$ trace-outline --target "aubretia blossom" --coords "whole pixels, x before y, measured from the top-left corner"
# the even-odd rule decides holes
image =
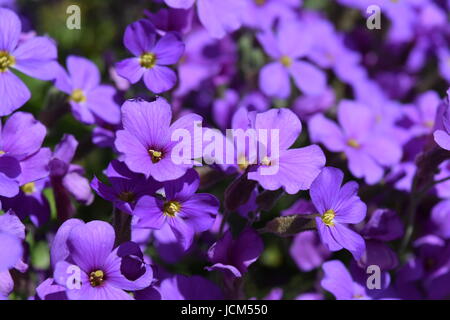
[[[31,95],[29,90],[25,85],[10,69],[15,69],[31,77],[42,80],[51,80],[55,78],[58,70],[56,45],[50,38],[44,37],[33,37],[23,42],[19,41],[22,29],[20,20],[16,13],[8,9],[0,8],[0,96],[2,100],[0,106],[0,116],[10,115],[14,110],[19,108],[29,100]]]
[[[22,242],[25,238],[25,227],[18,218],[12,211],[8,211],[5,215],[0,215],[0,274],[3,272],[13,268],[19,263],[22,257],[23,253],[23,249]]]
[[[377,119],[371,110],[365,106],[353,101],[343,100],[338,107],[338,119],[341,126],[340,127],[320,113],[309,120],[309,130],[312,141],[322,143],[326,146],[328,150],[335,152],[344,152],[348,160],[348,166],[352,174],[359,178],[364,178],[368,184],[374,184],[380,180],[384,174],[383,168],[395,165],[401,160],[402,152],[400,145],[393,139],[381,132],[377,132],[375,129]]]
[[[196,1],[198,17],[200,21],[212,37],[218,38],[222,38],[228,33],[234,31],[240,27],[241,23],[240,10],[243,9],[243,3],[239,0],[230,0],[226,1],[218,0],[164,0],[169,7],[181,9],[190,9]]]
[[[440,125],[434,133],[434,139],[437,144],[442,148],[450,151],[450,101],[450,89],[447,92],[448,95],[445,101],[440,108],[444,109],[443,110],[442,118],[437,120],[440,121]]]
[[[100,84],[101,76],[96,64],[85,58],[76,56],[68,56],[67,61],[68,74],[62,67],[58,74],[55,85],[60,90],[69,95],[69,100],[74,116],[80,121],[87,124],[92,124],[96,122],[96,117],[111,124],[116,124],[120,122],[120,108],[114,100],[116,92],[113,86]]]
[[[7,120],[2,129],[0,137],[0,195],[6,197],[13,197],[19,193],[19,187],[43,178],[49,175],[48,164],[51,154],[50,148],[41,148],[41,146],[46,134],[46,128],[30,114],[21,112],[16,112]]]
[[[299,59],[306,55],[311,48],[312,44],[312,40],[303,30],[302,25],[297,22],[286,22],[280,24],[276,35],[270,31],[266,31],[258,35],[258,39],[265,51],[274,61],[263,67],[260,72],[259,82],[261,90],[267,95],[284,99],[289,97],[291,91],[290,76],[292,76],[297,87],[307,94],[321,94],[326,88],[326,77],[325,73],[311,63]]]
[[[144,195],[153,195],[157,189],[161,188],[161,184],[155,181],[151,178],[146,178],[145,175],[130,171],[124,163],[116,160],[113,160],[105,171],[105,174],[111,184],[110,186],[101,182],[95,176],[91,183],[92,188],[104,199],[112,202],[116,208],[126,213],[131,214],[137,201]]]
[[[245,228],[235,240],[230,231],[227,231],[224,236],[211,246],[208,252],[208,258],[213,264],[212,266],[205,268],[210,271],[217,270],[224,272],[227,277],[234,278],[238,278],[243,277],[248,270],[248,267],[258,259],[264,248],[263,242],[257,233],[252,228]]]
[[[106,222],[98,221],[92,221],[86,224],[78,220],[68,220],[61,228],[53,244],[52,255],[56,259],[55,263],[54,278],[57,284],[64,287],[69,300],[129,300],[134,298],[123,290],[132,291],[144,289],[151,284],[153,277],[152,268],[143,261],[143,256],[138,245],[132,242],[127,242],[114,249],[115,235],[113,227]],[[80,275],[80,279],[69,278],[76,272]]]
[[[325,164],[326,160],[322,150],[316,145],[311,145],[306,147],[300,148],[289,149],[294,143],[300,134],[302,129],[301,123],[297,116],[290,110],[284,108],[282,109],[272,109],[262,113],[257,114],[254,120],[254,129],[258,130],[267,130],[270,137],[272,132],[278,130],[279,134],[279,143],[277,151],[276,144],[272,145],[272,140],[266,142],[266,146],[263,142],[259,141],[259,146],[263,151],[259,157],[257,167],[248,173],[249,179],[258,181],[263,188],[269,190],[276,190],[283,187],[286,192],[290,194],[294,194],[301,190],[307,190],[322,168]]]
[[[164,98],[158,98],[153,102],[147,102],[142,100],[126,101],[122,107],[122,118],[123,130],[119,130],[116,134],[115,146],[118,151],[124,155],[124,161],[129,169],[137,173],[143,173],[148,177],[152,177],[158,181],[166,181],[176,179],[184,175],[187,169],[193,167],[192,156],[187,154],[177,155],[182,158],[181,164],[177,164],[172,158],[172,150],[176,145],[181,147],[184,142],[190,146],[194,145],[195,141],[172,141],[172,133],[180,129],[190,133],[190,137],[194,137],[194,123],[203,121],[201,117],[195,114],[189,114],[184,116],[171,124],[172,112],[170,106]]]
[[[345,184],[341,187],[344,175],[341,170],[331,167],[325,167],[311,185],[310,194],[312,201],[320,216],[315,219],[321,240],[330,251],[337,251],[344,248],[350,251],[357,261],[361,257],[365,250],[365,243],[363,238],[357,233],[349,229],[348,224],[356,224],[362,221],[366,215],[367,207],[360,199],[357,194],[358,184],[352,181]]]
[[[133,214],[140,218],[134,226],[140,228],[161,229],[164,225],[168,224],[177,238],[179,239],[184,249],[187,250],[191,245],[196,232],[203,232],[210,229],[213,225],[219,208],[219,202],[215,196],[209,194],[195,193],[199,186],[200,181],[198,175],[194,169],[190,169],[186,174],[177,180],[163,182],[164,194],[164,198],[160,198],[147,196],[142,197],[137,203]]]
[[[116,70],[118,74],[132,83],[137,83],[142,77],[147,88],[155,93],[161,93],[172,89],[176,82],[176,75],[174,71],[167,66],[177,63],[184,51],[185,46],[179,38],[178,34],[173,32],[169,32],[163,35],[161,39],[157,40],[157,34],[152,24],[146,20],[140,20],[127,27],[124,37],[124,45],[135,57],[126,59],[116,64]]]

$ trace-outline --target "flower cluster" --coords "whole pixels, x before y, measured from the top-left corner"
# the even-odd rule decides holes
[[[58,33],[44,17],[54,13],[51,5],[31,21],[14,1],[0,1],[0,281],[0,299],[71,300],[257,299],[442,299],[450,296],[450,29],[448,23],[449,1],[338,0],[334,3],[294,0],[161,0],[119,5],[121,10],[109,8],[114,31],[98,21],[86,21],[86,28]],[[376,5],[382,15],[382,30],[366,28],[367,8]],[[87,5],[92,20],[97,7]],[[49,35],[40,35],[32,29],[47,31]]]

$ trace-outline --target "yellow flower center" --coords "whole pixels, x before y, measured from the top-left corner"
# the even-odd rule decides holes
[[[155,150],[151,149],[149,149],[148,152],[151,157],[152,164],[153,163],[157,163],[162,159],[163,155],[164,154],[160,151]]]
[[[335,210],[329,209],[331,210],[328,210],[323,214],[321,218],[324,223],[328,226],[334,226],[334,219],[336,215],[334,211]]]
[[[360,146],[359,142],[357,140],[353,139],[349,139],[347,142],[347,145],[353,148],[359,148]]]
[[[286,67],[290,67],[292,64],[292,59],[289,57],[285,55],[280,58],[280,62]]]
[[[152,53],[144,53],[140,58],[140,65],[144,68],[149,69],[154,67],[156,63],[156,56]]]
[[[6,153],[5,151],[1,150],[0,151],[0,155],[2,155]]]
[[[242,155],[238,157],[238,166],[241,171],[245,171],[248,168],[249,164],[248,160],[247,159],[244,155]]]
[[[98,271],[94,271],[89,274],[89,281],[92,287],[96,287],[101,285],[104,281],[104,272],[101,270],[96,270]]]
[[[430,120],[426,121],[425,120],[424,125],[428,128],[433,128],[434,126],[434,121]]]
[[[31,183],[26,183],[25,185],[21,186],[21,190],[26,194],[31,194],[35,192],[36,190],[35,183],[33,182],[29,182]]]
[[[261,6],[265,4],[267,0],[254,0],[255,4],[259,6]]]
[[[7,72],[10,67],[14,66],[16,61],[14,57],[7,52],[5,51],[0,51],[0,72]]]
[[[70,101],[71,100],[77,103],[81,103],[86,102],[87,99],[84,93],[81,89],[74,89],[70,97]]]
[[[164,215],[172,218],[176,216],[176,215],[181,209],[181,205],[179,202],[175,201],[169,201],[164,203]]]
[[[123,191],[125,192],[120,193],[118,197],[121,200],[125,202],[131,203],[132,202],[135,200],[135,194],[133,192],[127,191]]]
[[[266,156],[261,160],[261,164],[265,166],[271,166],[272,164],[271,160]]]

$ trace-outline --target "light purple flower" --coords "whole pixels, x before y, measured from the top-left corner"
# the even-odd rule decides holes
[[[326,160],[322,150],[316,144],[301,148],[289,149],[294,143],[300,134],[302,129],[301,123],[297,116],[291,111],[285,108],[280,109],[273,109],[256,115],[252,128],[259,130],[268,130],[268,136],[270,137],[273,130],[279,130],[279,150],[273,149],[272,142],[269,138],[267,146],[263,141],[259,141],[258,164],[256,168],[248,173],[248,179],[258,181],[263,188],[269,190],[276,190],[283,187],[286,192],[290,194],[294,194],[301,190],[307,190],[325,164]],[[248,161],[252,164],[252,156],[248,155]]]
[[[125,32],[124,39],[124,45],[135,57],[126,59],[116,64],[116,70],[118,74],[132,83],[137,83],[142,77],[148,89],[155,93],[161,93],[169,90],[173,88],[176,82],[176,75],[174,71],[166,66],[176,64],[183,54],[185,46],[179,38],[178,34],[173,32],[166,33],[161,39],[157,40],[157,35],[153,25],[148,20],[141,20],[128,26]]]
[[[126,101],[122,107],[122,118],[123,130],[119,130],[116,134],[115,146],[119,152],[124,155],[124,161],[129,169],[137,173],[143,173],[148,177],[152,177],[158,181],[166,181],[176,179],[184,175],[187,169],[193,166],[193,163],[189,164],[182,163],[177,165],[172,158],[172,150],[175,145],[180,146],[188,141],[171,141],[172,133],[180,128],[189,131],[191,137],[194,137],[194,122],[198,121],[201,122],[202,118],[195,114],[189,114],[184,116],[171,124],[172,113],[171,108],[165,99],[161,98],[157,98],[155,102],[147,102],[142,100]],[[184,154],[179,156],[184,160],[192,160],[193,156]],[[195,142],[189,141],[191,147],[195,145]]]
[[[199,186],[200,180],[198,175],[194,169],[190,169],[185,175],[176,180],[163,182],[164,194],[164,198],[159,197],[143,196],[138,202],[132,214],[140,218],[133,227],[143,228],[160,229],[165,225],[168,224],[175,235],[179,240],[185,250],[189,249],[191,245],[196,232],[203,232],[210,229],[214,223],[219,207],[219,202],[215,196],[209,194],[199,193],[195,193]]]
[[[274,61],[263,67],[260,72],[259,83],[261,90],[269,96],[285,99],[288,98],[291,92],[290,76],[292,76],[297,87],[307,94],[321,94],[326,88],[326,77],[325,73],[310,63],[299,59],[306,55],[312,46],[312,40],[307,33],[302,32],[302,25],[297,22],[290,21],[286,23],[281,23],[277,30],[277,34],[268,31],[258,34],[258,39],[265,51]]]
[[[357,233],[351,230],[347,225],[359,223],[365,218],[367,207],[357,195],[358,183],[351,181],[341,186],[344,176],[341,170],[331,167],[325,167],[312,184],[310,190],[311,199],[317,210],[320,216],[315,218],[320,237],[322,241],[330,251],[337,251],[344,248],[350,251],[357,261],[361,257],[365,250],[365,246],[364,239]]]
[[[306,231],[298,234],[294,239],[290,249],[290,254],[292,258],[296,263],[300,270],[306,272],[310,271],[320,266],[331,254],[329,250],[324,246],[317,235],[317,233],[313,231]]]
[[[68,220],[60,228],[52,246],[52,255],[55,267],[54,276],[56,283],[65,288],[68,299],[73,300],[130,300],[134,298],[123,290],[130,291],[140,290],[149,286],[154,278],[152,268],[143,261],[143,256],[138,245],[132,242],[127,242],[114,249],[115,234],[112,226],[105,222],[99,221],[93,221],[86,224],[78,220]],[[80,275],[80,279],[73,278],[77,273]]]
[[[58,70],[56,45],[50,38],[44,37],[32,37],[26,41],[20,42],[22,27],[19,17],[13,11],[4,8],[0,8],[0,96],[2,100],[0,111],[0,116],[8,115],[26,103],[30,98],[30,92],[23,82],[10,70],[15,69],[31,77],[43,80],[51,80],[55,78]]]
[[[449,104],[450,98],[450,88],[447,92],[447,96],[444,102],[441,104],[440,109],[442,110],[442,114],[438,113],[438,117],[442,116],[441,120],[438,118],[437,129],[434,133],[434,139],[437,144],[442,148],[446,150],[450,150],[450,102]]]
[[[67,59],[67,66],[68,72],[61,68],[55,83],[56,88],[69,95],[69,101],[74,115],[76,119],[84,123],[89,124],[95,123],[98,118],[110,124],[118,124],[120,121],[120,108],[114,100],[116,92],[113,86],[100,84],[101,76],[96,64],[85,58],[76,56],[69,56]]]
[[[46,128],[30,114],[21,112],[16,112],[7,120],[2,129],[0,137],[0,195],[6,197],[13,197],[19,193],[19,187],[46,177],[49,175],[48,164],[51,154],[50,148],[41,148],[41,146],[46,134]]]
[[[353,101],[343,100],[338,107],[338,118],[341,128],[323,115],[319,114],[310,119],[309,124],[310,135],[313,142],[319,142],[324,144],[328,150],[335,152],[344,152],[348,159],[348,165],[350,170],[353,175],[359,178],[365,178],[366,183],[371,184],[377,183],[383,177],[384,173],[383,168],[395,165],[401,160],[402,152],[400,145],[393,139],[381,132],[375,131],[377,120],[370,108]]]

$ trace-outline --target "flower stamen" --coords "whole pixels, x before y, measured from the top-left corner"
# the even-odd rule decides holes
[[[21,190],[26,194],[33,194],[36,190],[35,184],[34,182],[31,182],[27,183],[22,186],[21,185]]]
[[[181,204],[177,201],[168,201],[164,203],[164,215],[168,217],[174,218],[179,211],[180,213],[181,208]]]
[[[4,72],[8,71],[9,68],[15,65],[16,61],[15,58],[6,51],[0,51],[0,72]]]
[[[153,149],[149,149],[148,152],[151,157],[152,164],[153,163],[158,163],[162,158],[163,157],[163,153],[160,151],[158,151]]]
[[[70,100],[75,102],[76,103],[82,103],[87,101],[87,99],[84,93],[81,89],[74,89],[70,97]]]
[[[101,270],[97,270],[92,272],[89,274],[89,281],[92,287],[96,287],[101,285],[104,281],[104,272]]]
[[[334,219],[336,215],[335,211],[333,209],[329,209],[323,214],[321,218],[325,225],[326,224],[328,226],[334,226]]]
[[[140,56],[140,65],[144,68],[149,69],[154,67],[156,63],[156,58],[155,54],[151,53],[144,53],[144,54]]]

